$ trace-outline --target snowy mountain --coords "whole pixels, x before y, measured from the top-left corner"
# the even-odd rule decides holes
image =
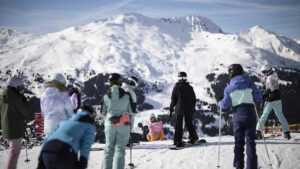
[[[298,42],[288,38],[275,34],[277,33],[270,32],[264,29],[260,26],[255,26],[246,31],[241,33],[238,35],[250,43],[256,46],[256,47],[264,49],[272,53],[274,53],[280,56],[289,58],[295,61],[299,62],[300,57],[300,45]]]
[[[155,19],[136,14],[123,14],[96,21],[89,24],[72,27],[55,33],[40,35],[26,34],[6,29],[0,29],[0,92],[6,85],[6,81],[11,75],[20,74],[26,77],[27,96],[31,98],[32,113],[39,112],[39,98],[43,90],[43,84],[54,73],[59,72],[65,74],[70,85],[76,79],[85,80],[84,101],[93,105],[98,105],[102,96],[108,88],[104,84],[107,80],[107,73],[118,72],[125,76],[134,75],[140,78],[142,84],[137,88],[138,98],[138,110],[145,116],[140,116],[135,125],[138,133],[137,122],[147,123],[149,113],[155,112],[166,124],[170,124],[168,129],[171,138],[174,124],[167,116],[167,111],[162,111],[163,107],[169,107],[171,91],[177,79],[177,72],[186,70],[188,78],[194,88],[198,101],[197,106],[196,121],[199,134],[215,135],[217,131],[217,124],[218,114],[215,103],[215,97],[221,94],[227,82],[226,72],[229,65],[233,63],[240,63],[251,76],[258,86],[261,86],[260,80],[261,76],[259,68],[265,64],[271,64],[278,67],[283,93],[284,103],[287,103],[286,112],[293,123],[300,123],[294,116],[300,109],[297,103],[300,99],[299,89],[300,59],[300,45],[293,40],[265,30],[257,26],[238,34],[225,34],[220,27],[205,17],[193,16]],[[230,126],[226,124],[230,119],[230,115],[226,115],[224,119],[224,133],[230,133]],[[284,92],[287,85],[291,90]]]

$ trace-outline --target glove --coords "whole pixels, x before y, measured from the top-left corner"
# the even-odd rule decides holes
[[[224,96],[222,95],[218,97],[217,98],[217,102],[221,101],[222,100]]]
[[[87,159],[85,157],[81,156],[80,155],[80,160],[76,162],[75,167],[76,165],[76,169],[86,169],[87,167]]]
[[[174,109],[170,109],[170,112],[169,117],[172,117],[172,112],[173,114]]]

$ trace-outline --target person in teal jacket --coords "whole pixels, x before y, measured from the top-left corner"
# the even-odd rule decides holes
[[[130,94],[126,93],[121,87],[121,76],[116,73],[111,73],[108,80],[109,81],[110,87],[107,94],[103,98],[101,104],[101,114],[105,116],[104,124],[105,128],[105,138],[106,142],[105,146],[104,155],[103,166],[102,164],[103,169],[123,169],[125,165],[125,151],[126,145],[129,141],[130,129],[130,114],[132,114],[131,101]]]
[[[96,128],[94,124],[95,113],[94,109],[90,106],[85,105],[85,106],[80,107],[76,114],[74,115],[68,120],[61,122],[49,137],[46,138],[42,146],[42,149],[39,158],[38,169],[83,169],[87,168],[89,155],[91,146],[94,142],[95,138]]]

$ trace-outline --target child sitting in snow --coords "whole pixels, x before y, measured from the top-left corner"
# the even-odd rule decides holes
[[[164,141],[164,139],[163,124],[161,122],[157,121],[156,116],[153,114],[151,114],[150,117],[150,124],[148,125],[149,133],[147,135],[147,140],[150,141],[158,141],[159,139],[163,141]]]

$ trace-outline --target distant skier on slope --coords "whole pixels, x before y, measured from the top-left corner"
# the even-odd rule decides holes
[[[176,122],[174,140],[174,145],[176,145],[176,147],[184,147],[184,143],[182,142],[183,128],[182,129],[183,123],[183,119],[185,119],[185,123],[190,136],[190,140],[189,142],[193,144],[197,142],[199,138],[196,132],[195,128],[193,124],[193,116],[195,111],[196,97],[193,88],[189,83],[187,80],[187,76],[186,72],[179,72],[178,75],[178,81],[175,85],[172,92],[170,107],[170,117],[171,117],[175,107],[176,118]]]
[[[272,109],[274,109],[274,111],[280,122],[284,133],[284,137],[288,139],[288,140],[291,138],[290,133],[290,129],[287,121],[283,114],[282,109],[282,104],[279,87],[278,81],[279,79],[277,73],[273,71],[271,66],[267,65],[264,65],[261,69],[262,72],[265,78],[264,85],[266,89],[266,91],[263,95],[263,99],[266,101],[264,107],[263,113],[258,122],[256,128],[256,138],[258,139],[262,139],[262,136],[261,131],[264,127],[265,121],[267,120],[268,116]]]
[[[233,126],[235,142],[234,153],[234,167],[238,169],[244,169],[244,152],[245,140],[246,138],[247,150],[246,149],[247,156],[247,169],[257,169],[257,159],[256,150],[255,135],[256,115],[254,106],[254,100],[259,103],[263,101],[260,93],[254,84],[247,75],[244,75],[243,69],[240,64],[231,64],[228,70],[230,82],[230,84],[225,88],[224,93],[224,98],[220,98],[218,104],[222,109],[229,109],[232,105],[233,113]]]
[[[87,168],[88,164],[88,160],[91,146],[94,142],[95,138],[96,128],[94,124],[95,112],[93,107],[85,105],[79,108],[77,113],[70,118],[69,120],[61,122],[52,134],[47,138],[45,140],[42,147],[39,158],[38,169],[83,169]]]
[[[152,114],[150,116],[150,122],[148,126],[149,132],[147,135],[147,140],[150,141],[156,141],[160,140],[164,141],[165,139],[164,140],[163,124],[161,122],[157,121],[156,115]]]
[[[72,87],[68,89],[68,93],[72,104],[74,107],[74,113],[77,112],[77,111],[81,105],[82,101],[81,97],[81,93],[84,87],[84,83],[80,81],[76,81],[74,82]]]

